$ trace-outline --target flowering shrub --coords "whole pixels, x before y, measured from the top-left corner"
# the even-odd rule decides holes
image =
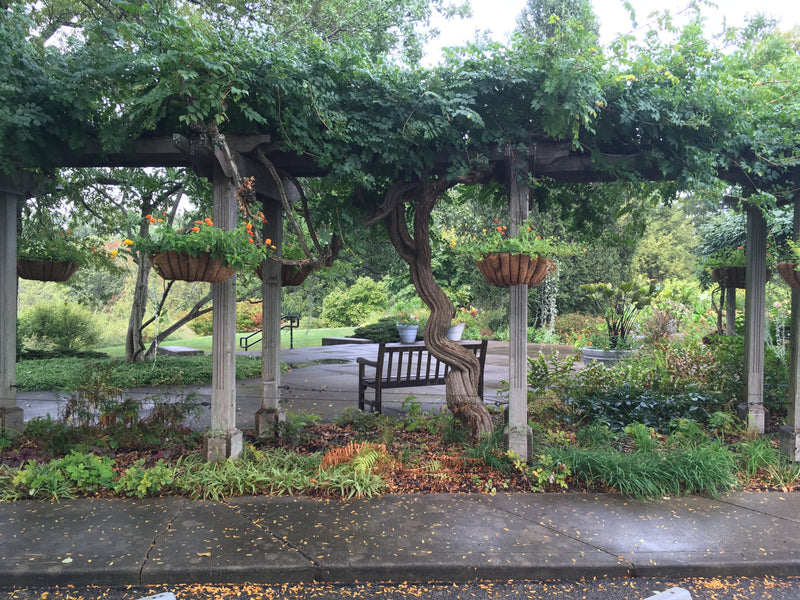
[[[495,218],[490,228],[483,229],[480,234],[476,234],[461,244],[461,250],[476,260],[480,260],[486,255],[499,253],[524,254],[533,257],[542,257],[553,258],[573,255],[578,251],[574,245],[552,238],[545,238],[538,234],[534,226],[529,222],[520,223],[518,236],[512,237],[508,234],[508,228]]]
[[[133,240],[126,239],[123,245],[131,251],[136,251],[149,255],[153,255],[171,250],[183,252],[192,257],[208,254],[215,259],[221,260],[236,271],[248,266],[254,267],[268,257],[275,248],[269,237],[262,243],[258,242],[252,224],[248,222],[240,224],[236,229],[226,230],[215,227],[210,218],[195,221],[191,227],[176,229],[163,223],[163,220],[149,215],[144,218],[157,227],[149,238],[138,237]]]

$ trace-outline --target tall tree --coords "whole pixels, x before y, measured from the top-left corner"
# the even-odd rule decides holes
[[[542,42],[553,39],[569,20],[574,20],[596,41],[599,36],[599,23],[589,0],[528,0],[525,6],[517,18],[517,29],[525,38]]]

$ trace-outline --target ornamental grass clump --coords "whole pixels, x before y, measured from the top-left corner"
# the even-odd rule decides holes
[[[251,222],[242,222],[234,229],[226,230],[214,226],[212,219],[207,217],[201,220],[195,220],[191,225],[183,227],[173,227],[162,219],[149,215],[144,218],[155,227],[150,236],[124,240],[123,244],[130,254],[137,252],[151,256],[172,250],[193,257],[197,257],[208,254],[213,259],[222,261],[228,267],[236,271],[249,267],[254,268],[268,257],[276,247],[269,237],[260,242],[255,228]]]

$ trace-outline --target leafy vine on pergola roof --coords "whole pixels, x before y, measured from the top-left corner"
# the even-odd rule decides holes
[[[624,38],[608,49],[591,48],[580,27],[564,27],[559,36],[543,44],[518,39],[508,47],[497,45],[471,46],[432,70],[370,61],[348,47],[321,43],[266,45],[255,32],[235,30],[192,14],[184,16],[164,5],[145,4],[127,9],[135,13],[130,20],[104,21],[85,27],[83,40],[73,40],[62,50],[37,44],[22,10],[3,9],[0,24],[4,83],[0,91],[0,166],[7,173],[20,166],[48,168],[58,166],[64,152],[80,152],[87,142],[98,141],[109,151],[128,140],[160,134],[195,133],[216,128],[227,134],[265,132],[280,140],[283,150],[309,157],[318,165],[367,189],[384,187],[385,183],[437,171],[446,155],[447,175],[460,175],[484,168],[499,149],[509,144],[524,158],[535,140],[561,141],[595,159],[595,167],[615,172],[614,178],[675,180],[678,190],[709,185],[718,177],[787,199],[795,188],[798,140],[798,57],[780,37],[752,29],[723,51],[704,39],[700,20],[691,23],[667,43],[654,33],[638,44]],[[608,162],[608,156],[625,156],[626,161]]]

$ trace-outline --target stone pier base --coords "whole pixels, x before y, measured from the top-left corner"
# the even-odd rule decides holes
[[[203,442],[203,457],[206,462],[212,462],[220,461],[230,458],[237,459],[240,455],[243,447],[242,432],[235,427],[224,432],[213,432],[209,431],[204,437]]]
[[[24,417],[23,409],[19,407],[11,407],[9,408],[0,408],[0,431],[7,429],[11,430],[17,433],[22,433],[24,425]]]
[[[789,459],[795,462],[800,462],[800,430],[795,429],[788,425],[784,425],[779,428],[778,435],[779,445],[781,452],[785,454]]]
[[[286,416],[285,411],[278,410],[270,408],[260,408],[255,414],[255,428],[257,438],[272,432],[275,437],[278,437],[280,423],[286,421]]]

